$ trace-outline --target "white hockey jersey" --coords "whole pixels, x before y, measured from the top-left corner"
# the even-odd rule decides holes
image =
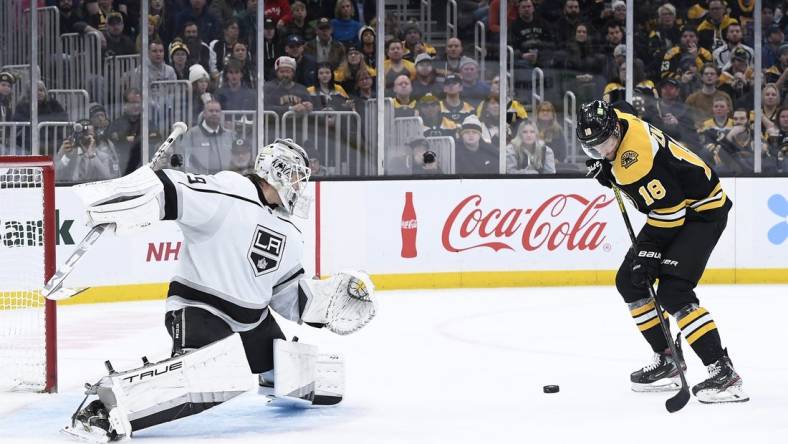
[[[246,331],[255,327],[265,318],[269,306],[289,320],[299,321],[298,281],[305,274],[302,266],[303,242],[301,233],[287,215],[268,204],[258,186],[249,178],[227,170],[214,175],[196,175],[173,170],[161,170],[156,173],[163,184],[162,220],[175,220],[183,232],[183,241],[179,264],[168,291],[167,310],[175,310],[188,306],[200,307],[222,318],[236,331]]]

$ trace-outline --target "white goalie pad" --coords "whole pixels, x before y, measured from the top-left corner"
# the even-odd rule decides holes
[[[377,308],[373,297],[374,291],[374,286],[368,275],[364,272],[351,270],[341,272],[325,280],[316,280],[302,279],[299,284],[302,293],[307,299],[301,318],[302,322],[324,324],[331,331],[340,335],[346,335],[357,331],[374,318]]]
[[[132,173],[121,178],[78,185],[72,187],[85,206],[88,214],[88,223],[92,226],[103,224],[115,224],[115,230],[118,235],[138,231],[148,227],[161,218],[162,205],[159,201],[163,191],[163,185],[151,168],[147,166],[143,166]]]
[[[317,346],[277,339],[274,342],[274,385],[272,395],[275,404],[308,407],[314,405],[331,405],[339,403],[344,395],[345,387],[345,374],[344,359],[340,354],[332,353],[319,353]]]
[[[125,424],[129,432],[198,412],[224,402],[247,391],[254,389],[256,381],[247,361],[240,335],[236,333],[226,338],[196,350],[156,363],[152,363],[133,370],[112,373],[102,378],[98,385],[97,394],[110,413],[110,419],[114,414],[118,426]]]

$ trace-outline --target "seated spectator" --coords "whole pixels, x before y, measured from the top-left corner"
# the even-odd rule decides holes
[[[394,80],[393,95],[394,117],[411,117],[415,115],[415,111],[416,101],[411,98],[412,86],[409,76],[405,74],[401,74]]]
[[[195,64],[190,67],[189,74],[189,80],[192,86],[192,109],[193,113],[192,117],[193,121],[197,122],[202,118],[201,114],[204,108],[205,104],[215,99],[211,94],[210,83],[210,77],[206,70],[199,64]]]
[[[277,28],[282,28],[287,23],[292,20],[291,6],[289,0],[268,0],[265,4],[264,16],[272,19],[277,24]]]
[[[743,37],[741,26],[737,23],[732,23],[725,28],[726,44],[719,46],[713,53],[713,58],[716,65],[722,69],[728,68],[730,62],[731,56],[734,50],[740,48],[747,52],[749,56],[748,64],[754,60],[754,50],[742,42]]]
[[[327,18],[323,17],[317,21],[316,28],[316,37],[308,42],[305,47],[304,52],[315,58],[318,64],[323,63],[329,63],[333,69],[337,68],[341,62],[345,59],[345,46],[332,38],[332,32],[331,21]]]
[[[783,107],[778,111],[777,124],[769,134],[768,140],[770,157],[769,162],[773,163],[773,170],[780,174],[788,174],[788,108]]]
[[[246,0],[213,0],[208,8],[223,22],[231,19],[236,18],[244,13],[246,9]]]
[[[158,16],[150,15],[148,17],[149,24],[148,29],[148,42],[159,41],[168,45],[173,39],[166,33],[158,31],[164,28],[161,24],[162,17]],[[138,34],[135,43],[135,53],[142,53],[142,34]]]
[[[224,66],[232,54],[234,44],[239,41],[240,29],[238,22],[235,18],[230,18],[225,21],[223,27],[223,38],[211,41],[209,45],[210,57],[209,65],[206,70],[212,75],[214,79],[218,79],[221,72],[224,68]]]
[[[173,70],[175,71],[177,80],[187,80],[189,76],[189,67],[188,63],[189,53],[189,48],[178,39],[177,37],[170,46],[169,51],[169,57]]]
[[[418,55],[415,60],[416,74],[414,81],[412,82],[413,90],[413,98],[417,100],[427,94],[431,94],[437,96],[441,94],[443,89],[442,82],[438,82],[436,74],[432,64],[432,57],[428,54],[424,53]]]
[[[228,170],[244,175],[255,173],[254,164],[255,159],[253,155],[252,148],[248,139],[238,138],[233,143],[230,152],[231,156]]]
[[[470,115],[475,111],[474,107],[462,98],[463,87],[461,79],[455,75],[450,75],[445,78],[443,93],[445,97],[441,104],[441,113],[450,120],[459,125]]]
[[[698,25],[697,30],[700,46],[708,50],[713,51],[725,44],[724,37],[724,30],[732,23],[739,23],[735,20],[727,15],[727,6],[725,1],[721,0],[709,0],[708,5],[708,12],[702,22]]]
[[[524,106],[520,102],[515,99],[511,98],[511,85],[507,85],[509,86],[507,93],[508,101],[506,108],[506,121],[510,128],[515,128],[519,120],[523,120],[528,118],[528,114]],[[498,98],[500,87],[500,77],[496,75],[492,80],[490,84],[490,97],[494,97]],[[481,111],[486,101],[485,99],[476,109],[476,115],[481,118]]]
[[[620,45],[624,44],[624,26],[614,21],[609,21],[606,27],[605,41],[604,44],[599,45],[598,50],[604,58],[603,73],[608,80],[614,78],[618,71],[618,67],[623,59],[623,55],[625,55],[626,50],[624,47],[624,54],[619,50],[617,54],[616,50]]]
[[[233,45],[232,54],[229,60],[234,60],[238,62],[241,68],[241,80],[243,85],[249,88],[255,89],[256,83],[256,68],[252,59],[248,51],[248,47],[246,43],[238,41]]]
[[[679,78],[680,64],[683,58],[688,56],[694,58],[697,66],[702,67],[704,63],[712,62],[713,58],[712,53],[705,48],[698,45],[698,36],[696,30],[686,27],[682,29],[681,42],[667,51],[662,59],[660,73],[660,77],[664,78],[668,77]]]
[[[13,91],[12,88],[16,80],[14,75],[7,71],[2,71],[0,74],[0,123],[10,121],[13,115],[12,100]]]
[[[284,44],[288,36],[295,34],[300,35],[303,40],[308,42],[315,38],[316,32],[314,25],[310,24],[307,18],[307,13],[306,4],[301,0],[295,0],[291,5],[291,9],[292,19],[281,28],[280,36],[281,40],[280,44]]]
[[[269,81],[275,79],[275,71],[273,67],[276,59],[280,56],[283,55],[278,41],[277,30],[273,20],[266,18],[264,22],[264,51],[263,55],[264,61],[264,80]]]
[[[153,41],[149,43],[148,57],[149,57],[149,82],[162,81],[173,81],[177,79],[174,69],[169,65],[165,63],[165,51],[162,41]],[[141,66],[125,74],[127,79],[125,84],[134,85],[141,85]]]
[[[536,123],[539,139],[541,140],[552,149],[556,161],[561,162],[565,162],[567,157],[567,148],[565,138],[562,127],[559,123],[554,105],[548,101],[542,101],[536,108]]]
[[[657,8],[658,18],[656,28],[650,31],[648,39],[648,53],[653,57],[649,57],[646,69],[649,74],[659,74],[661,61],[668,50],[679,44],[681,37],[681,30],[676,22],[676,8],[670,3],[665,3]]]
[[[424,138],[418,138],[413,140],[408,144],[412,151],[411,154],[412,163],[411,168],[411,173],[415,175],[432,175],[441,174],[440,163],[436,153],[430,149],[429,142]]]
[[[660,91],[657,109],[659,111],[658,115],[647,116],[646,120],[654,124],[678,140],[686,144],[691,146],[696,144],[696,135],[694,123],[688,108],[680,99],[679,93],[680,89],[679,83],[676,79],[668,78],[662,80],[660,87]]]
[[[603,56],[597,53],[591,42],[588,25],[584,23],[579,23],[574,29],[574,37],[569,39],[566,49],[567,51],[567,68],[572,71],[568,73],[573,76],[569,82],[575,86],[568,88],[575,91],[578,103],[585,103],[598,95],[598,90],[597,83],[601,81],[599,74],[601,74],[605,61]]]
[[[78,182],[87,182],[110,179],[119,177],[119,164],[117,154],[111,141],[106,138],[98,138],[96,134],[95,129],[89,120],[85,119],[75,124],[71,135],[64,140],[53,159],[58,180],[71,183]]]
[[[114,145],[118,156],[119,170],[123,176],[134,171],[142,164],[141,153],[141,134],[142,98],[140,90],[136,88],[128,88],[123,94],[123,108],[121,116],[111,122],[106,132]],[[155,129],[155,125],[150,124],[148,137],[153,143],[162,137]]]
[[[704,149],[702,152],[698,153],[703,159],[708,161],[711,166],[721,163],[718,152],[721,147],[721,143],[733,125],[733,121],[730,117],[730,107],[729,102],[723,97],[714,98],[712,109],[712,118],[705,120],[698,131],[701,145]]]
[[[429,93],[420,98],[417,103],[417,114],[422,120],[424,137],[442,137],[446,136],[455,137],[459,126],[453,121],[442,115],[440,109],[440,99]]]
[[[489,143],[493,146],[499,146],[500,135],[501,131],[499,123],[500,111],[500,105],[498,96],[491,96],[479,104],[480,109],[479,111],[480,115],[478,116],[481,123],[481,136],[483,141]],[[504,131],[507,143],[509,138],[509,129],[507,125]]]
[[[778,59],[776,64],[768,67],[764,72],[764,81],[767,83],[775,83],[781,91],[781,101],[786,97],[786,93],[788,90],[785,86],[785,82],[788,77],[788,43],[781,45],[779,49]]]
[[[333,38],[339,42],[352,44],[357,42],[357,38],[359,31],[364,25],[353,18],[354,11],[352,2],[349,0],[337,0],[334,16],[335,18],[331,20],[331,25],[333,29]]]
[[[455,172],[458,174],[497,174],[499,170],[499,160],[498,149],[487,143],[481,139],[481,123],[475,115],[469,115],[463,120],[459,138],[455,146]]]
[[[455,37],[452,37],[447,40],[446,46],[444,54],[433,61],[433,65],[438,76],[442,78],[450,74],[459,74],[461,63],[468,58],[463,56],[463,46],[461,40]]]
[[[515,66],[526,67],[542,66],[545,62],[551,59],[550,51],[552,47],[553,39],[551,32],[551,26],[543,22],[541,18],[535,14],[535,8],[533,0],[520,0],[518,4],[518,18],[511,24],[509,44],[514,48],[515,56]]]
[[[368,26],[364,26],[359,31],[360,50],[364,58],[365,63],[372,68],[376,68],[376,34],[374,28]]]
[[[149,41],[156,39],[160,40],[167,45],[171,42],[176,31],[175,20],[177,10],[174,4],[166,4],[171,2],[163,0],[151,0],[149,3],[149,12],[147,15],[149,22]],[[138,34],[136,44],[137,52],[140,52],[141,46],[141,34]]]
[[[89,26],[103,33],[107,30],[107,17],[113,12],[118,12],[124,16],[124,22],[126,22],[125,14],[113,8],[112,2],[93,0],[85,0],[80,3],[82,20]]]
[[[257,110],[257,99],[255,90],[243,84],[242,77],[243,76],[241,63],[237,60],[231,59],[227,64],[224,71],[224,78],[222,83],[222,87],[217,90],[216,94],[217,98],[221,105],[221,109],[226,110]]]
[[[490,87],[488,83],[480,79],[480,75],[479,64],[474,60],[469,58],[461,64],[461,76],[463,84],[463,98],[469,103],[475,107],[479,105],[479,103],[490,95]]]
[[[136,50],[134,43],[130,37],[124,33],[124,26],[123,15],[118,12],[112,12],[107,19],[107,26],[104,34],[106,42],[106,46],[104,52],[105,57],[117,56],[135,54]]]
[[[89,104],[89,118],[90,124],[93,128],[97,140],[109,139],[109,134],[107,131],[109,127],[110,123],[107,116],[105,108],[100,104],[96,102]]]
[[[313,110],[318,111],[330,110],[333,111],[345,111],[351,108],[349,96],[342,86],[335,84],[332,66],[327,62],[318,64],[317,74],[317,78],[314,85],[307,88],[313,104]]]
[[[176,18],[175,29],[184,30],[185,26],[188,22],[193,22],[198,28],[199,32],[198,37],[203,42],[210,42],[219,38],[221,30],[221,23],[218,17],[206,7],[207,0],[189,0],[187,8],[179,8]]]
[[[690,56],[685,56],[680,62],[680,66],[677,79],[680,85],[680,99],[685,102],[689,95],[702,88],[702,84],[700,78],[699,69],[694,58]]]
[[[625,100],[626,67],[626,63],[622,63],[617,66],[617,75],[611,79],[611,82],[606,85],[603,92],[603,100],[609,103],[614,104]],[[650,79],[646,78],[644,70],[644,63],[639,59],[633,60],[633,67],[634,71],[633,78],[635,82],[635,89],[644,94],[653,98],[658,96],[655,85]]]
[[[579,0],[565,0],[564,3],[561,16],[558,19],[555,25],[555,29],[556,33],[555,38],[558,43],[565,44],[571,41],[575,38],[576,28],[581,22],[582,17]],[[497,34],[499,30],[494,29],[492,25],[494,20],[497,25],[498,16],[494,17],[491,15],[490,20],[491,25],[490,30]],[[517,11],[516,6],[509,2],[510,10],[515,6],[515,20],[517,15]],[[491,14],[493,9],[491,3]],[[512,18],[510,23],[514,21]]]
[[[763,46],[763,51],[762,66],[769,67],[779,64],[779,60],[781,49],[785,37],[782,29],[779,25],[773,24],[766,29],[765,36],[765,43]]]
[[[403,58],[415,63],[415,60],[418,55],[425,53],[431,57],[435,57],[437,53],[436,49],[431,45],[424,42],[422,38],[422,33],[419,24],[411,22],[405,28],[405,37],[403,42]]]
[[[779,91],[776,85],[772,83],[768,83],[763,87],[762,94],[762,113],[764,124],[768,127],[777,124],[778,113],[780,108],[780,98]]]
[[[749,55],[743,48],[736,48],[731,55],[731,59],[730,66],[722,71],[719,82],[720,86],[719,88],[730,96],[735,106],[752,107],[752,92],[754,81],[754,72],[748,61]]]
[[[746,109],[738,108],[733,112],[733,126],[725,136],[722,142],[722,147],[728,155],[722,158],[726,165],[728,171],[736,173],[750,173],[754,171],[753,140],[753,132],[749,120],[749,113]]]
[[[296,69],[296,61],[292,57],[282,56],[277,61],[275,65],[277,80],[273,80],[265,83],[264,97],[265,99],[265,108],[276,112],[281,115],[288,111],[293,111],[299,114],[307,113],[313,111],[313,104],[310,99],[309,93],[305,86],[294,81]]]
[[[403,49],[402,42],[395,40],[387,41],[386,52],[388,57],[384,62],[383,68],[384,72],[385,84],[386,89],[391,89],[396,78],[403,74],[407,75],[411,80],[415,78],[415,65],[410,61],[403,59]]]
[[[349,45],[346,52],[346,59],[341,62],[339,66],[334,72],[334,78],[346,91],[350,95],[356,95],[356,90],[357,76],[360,71],[366,71],[369,76],[374,77],[376,74],[375,70],[367,65],[364,61],[363,56],[359,50],[359,46],[355,45]]]
[[[209,70],[211,66],[211,60],[215,58],[215,54],[212,54],[210,47],[200,36],[198,25],[193,22],[186,22],[183,28],[182,35],[183,42],[189,49],[189,66],[193,64],[200,64],[207,70]]]
[[[44,82],[39,79],[37,87],[37,93],[36,97],[38,108],[38,122],[69,122],[68,116],[63,106],[55,98],[51,96]],[[29,91],[26,95],[23,100],[17,103],[12,117],[9,121],[20,122],[31,122],[31,108],[32,104]],[[46,134],[42,134],[41,139],[42,144],[46,141],[50,141],[49,145],[40,147],[40,152],[50,154],[55,152],[60,144],[54,128],[49,128]],[[29,126],[19,130],[17,137],[17,146],[21,146],[25,149],[25,153],[15,153],[18,154],[30,154],[31,150],[31,131]]]
[[[360,114],[362,123],[365,121],[366,107],[367,101],[375,98],[374,82],[374,78],[370,75],[368,71],[360,70],[356,75],[356,80],[355,89],[352,98],[354,111]]]
[[[506,172],[509,174],[556,174],[554,155],[552,149],[546,145],[544,141],[539,138],[537,128],[535,123],[526,119],[520,123],[517,129],[515,137],[507,147],[506,166]]]
[[[226,130],[222,125],[222,106],[218,101],[214,100],[207,103],[204,108],[202,121],[196,125],[191,127],[177,144],[173,154],[181,155],[183,171],[198,174],[213,174],[230,168],[232,159],[231,148],[236,138],[233,132]]]
[[[733,102],[729,95],[717,88],[720,70],[712,63],[705,63],[701,72],[701,88],[688,96],[685,102],[690,108],[691,114],[695,122],[696,127],[701,127],[705,121],[712,117],[712,109],[713,101],[718,98],[724,98],[728,103],[728,109],[733,108]]]
[[[305,86],[312,86],[314,81],[315,75],[317,68],[317,64],[314,58],[310,55],[304,53],[304,42],[300,35],[289,35],[285,49],[285,54],[289,57],[296,61],[297,67],[295,73],[294,81]]]
[[[60,30],[60,34],[75,33],[79,33],[84,25],[84,21],[78,11],[74,9],[74,0],[59,0],[57,6],[59,12]],[[78,25],[82,22],[82,26]]]

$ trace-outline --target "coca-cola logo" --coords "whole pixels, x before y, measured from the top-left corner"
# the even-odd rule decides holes
[[[442,233],[442,242],[445,249],[451,252],[459,252],[477,248],[489,248],[495,251],[506,250],[515,250],[515,246],[518,242],[525,251],[533,251],[545,247],[549,252],[563,247],[567,250],[596,250],[605,240],[604,231],[607,223],[593,220],[600,210],[614,201],[602,195],[590,200],[579,194],[560,194],[550,197],[535,209],[527,208],[517,208],[505,209],[483,207],[481,196],[476,194],[463,199],[451,212],[445,222]]]
[[[415,219],[411,219],[409,220],[402,220],[401,224],[401,228],[406,229],[413,229],[417,228],[417,220]]]

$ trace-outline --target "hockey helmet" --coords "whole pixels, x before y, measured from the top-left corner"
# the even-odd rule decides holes
[[[577,120],[576,134],[585,153],[590,157],[594,159],[602,159],[602,154],[595,148],[607,140],[618,132],[618,119],[614,109],[606,102],[602,100],[595,100],[581,106]]]
[[[256,157],[254,169],[256,174],[263,179],[276,190],[282,202],[282,206],[287,213],[294,215],[297,205],[306,191],[311,172],[308,166],[309,161],[305,150],[291,139],[276,139],[274,142],[262,148]],[[308,211],[308,207],[298,215],[305,217]]]

